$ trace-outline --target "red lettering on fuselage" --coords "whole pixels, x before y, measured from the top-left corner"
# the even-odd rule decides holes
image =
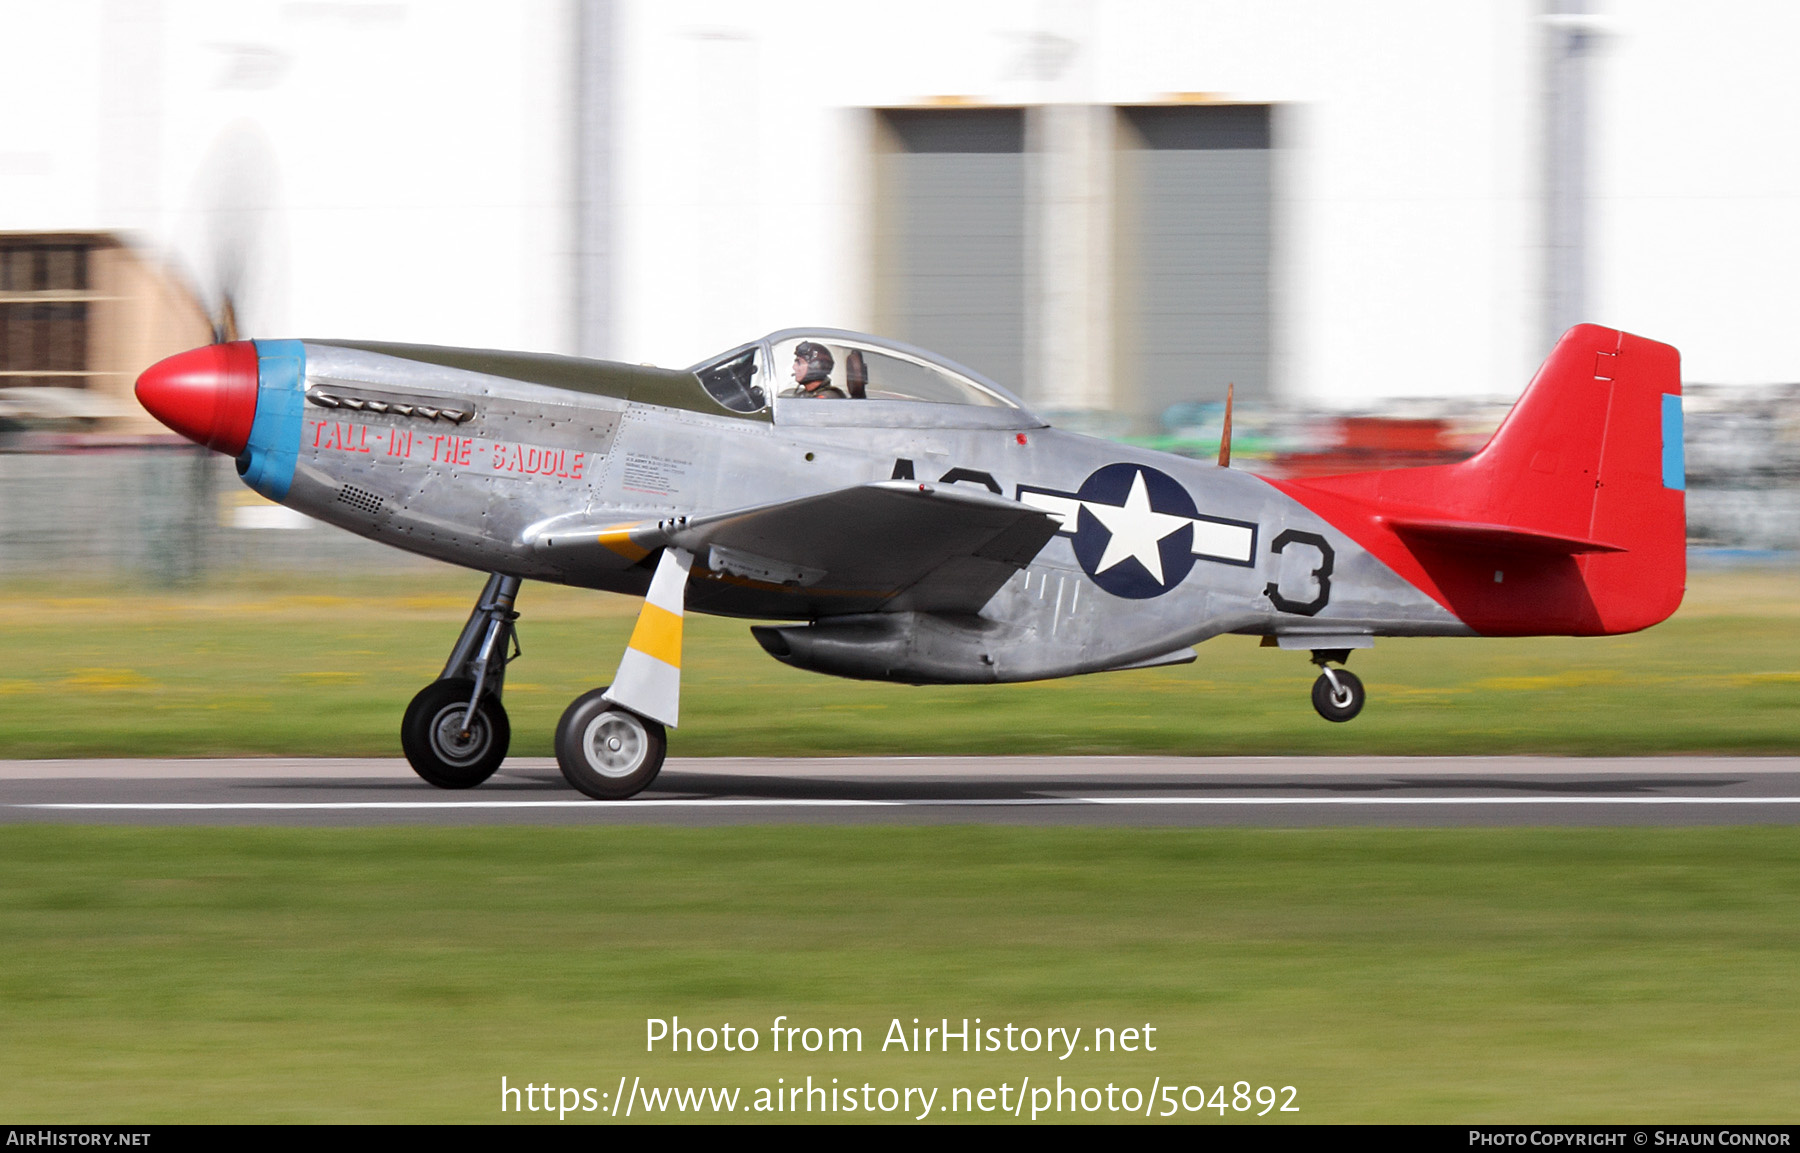
[[[428,454],[431,463],[468,468],[479,474],[524,478],[541,477],[583,481],[592,453],[499,441],[481,441],[471,437],[448,434],[428,434],[400,428],[385,429],[346,421],[309,420],[311,446],[314,450],[376,455],[380,458],[406,462]]]
[[[435,462],[466,466],[472,462],[474,438],[445,435],[432,436],[432,460]]]
[[[489,446],[490,464],[494,472],[504,475],[541,476],[569,479],[582,479],[587,454],[583,452],[526,445],[497,443]]]
[[[333,421],[323,422],[316,424],[313,447],[353,453],[369,453],[367,427],[346,422]]]

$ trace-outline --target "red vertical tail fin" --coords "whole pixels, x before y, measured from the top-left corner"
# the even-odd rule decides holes
[[[1281,487],[1339,527],[1479,632],[1497,634],[1632,632],[1665,619],[1679,606],[1685,584],[1685,506],[1679,354],[1667,345],[1598,326],[1581,325],[1565,334],[1488,445],[1474,457],[1457,465],[1367,473],[1282,483]]]
[[[1582,575],[1605,633],[1633,631],[1664,620],[1680,605],[1685,583],[1685,491],[1679,353],[1671,346],[1609,329],[1584,324],[1568,331],[1488,446],[1464,467],[1491,479],[1490,509],[1500,521],[1570,533],[1620,551],[1592,551],[1580,557]]]

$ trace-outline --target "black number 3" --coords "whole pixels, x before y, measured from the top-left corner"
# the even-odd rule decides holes
[[[1330,592],[1330,576],[1333,570],[1334,552],[1326,540],[1317,533],[1291,529],[1281,532],[1271,543],[1271,554],[1280,554],[1290,544],[1310,545],[1320,552],[1320,563],[1311,573],[1317,584],[1318,592],[1313,601],[1301,603],[1289,600],[1280,593],[1277,581],[1270,581],[1264,591],[1278,611],[1309,616],[1315,615],[1328,604]]]

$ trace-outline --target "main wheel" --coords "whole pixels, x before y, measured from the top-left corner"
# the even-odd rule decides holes
[[[436,681],[422,689],[407,707],[401,728],[402,747],[408,760],[419,776],[434,786],[449,789],[472,788],[489,778],[504,760],[510,741],[510,724],[502,703],[490,694],[483,696],[465,730],[465,720],[475,683],[463,677]]]
[[[666,752],[666,730],[661,723],[641,717],[603,698],[604,687],[579,696],[562,715],[555,737],[556,755],[563,775],[573,787],[595,799],[624,799],[646,788],[660,772]]]
[[[1362,683],[1356,675],[1344,669],[1335,669],[1330,676],[1321,673],[1312,687],[1312,701],[1316,710],[1324,719],[1334,722],[1346,722],[1356,717],[1363,707],[1366,696]],[[1339,682],[1334,689],[1332,676]]]

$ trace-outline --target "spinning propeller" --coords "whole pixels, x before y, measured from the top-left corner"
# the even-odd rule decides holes
[[[134,391],[143,407],[169,428],[205,447],[235,456],[245,451],[255,418],[259,380],[258,353],[252,341],[241,339],[240,322],[254,285],[265,288],[270,256],[269,234],[277,179],[274,153],[259,130],[245,123],[225,132],[201,168],[199,203],[183,264],[190,269],[196,295],[209,319],[214,343],[164,359],[141,373]]]

